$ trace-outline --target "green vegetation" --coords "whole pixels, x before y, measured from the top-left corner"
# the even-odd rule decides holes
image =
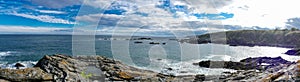
[[[93,74],[91,73],[86,74],[83,70],[80,74],[81,76],[85,78],[89,78],[93,76]]]

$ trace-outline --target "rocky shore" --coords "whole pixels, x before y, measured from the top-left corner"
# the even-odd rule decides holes
[[[286,52],[285,53],[285,54],[295,56],[299,56],[300,54],[300,49],[299,48],[297,49],[293,49],[289,50]]]
[[[216,44],[227,44],[231,46],[251,46],[249,47],[258,46],[271,46],[278,47],[295,48],[299,48],[300,46],[300,42],[299,44],[300,39],[296,39],[295,37],[300,37],[300,31],[298,30],[239,30],[235,31],[230,31],[211,33],[200,35],[195,36],[197,37],[186,37],[189,39],[184,39],[179,41],[182,42],[184,42],[196,44],[215,43]],[[215,38],[211,39],[211,36],[215,36],[220,35],[224,35],[224,37]]]
[[[202,61],[198,63],[194,63],[194,65],[198,65],[204,67],[211,67],[212,63],[220,63],[224,65],[220,68],[234,69],[238,71],[233,73],[225,72],[220,75],[209,75],[200,74],[180,76],[168,75],[147,70],[140,69],[130,66],[124,64],[119,61],[117,61],[101,56],[78,56],[74,57],[63,55],[57,55],[45,56],[41,59],[38,62],[35,66],[31,68],[17,69],[0,69],[0,81],[3,82],[20,81],[24,82],[41,81],[50,82],[54,81],[59,82],[89,82],[94,81],[98,82],[109,81],[130,81],[153,82],[179,82],[183,81],[186,82],[217,81],[256,81],[260,82],[281,81],[292,81],[290,82],[300,81],[299,76],[300,78],[300,61],[296,62],[290,62],[283,59],[279,57],[277,58],[262,57],[260,58],[249,58],[239,61],[241,62],[221,61]],[[264,66],[263,71],[260,67]],[[269,65],[263,65],[262,63],[265,63]]]

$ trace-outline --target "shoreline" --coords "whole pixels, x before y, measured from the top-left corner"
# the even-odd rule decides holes
[[[148,81],[164,81],[162,82],[169,81],[262,81],[264,80],[275,81],[275,79],[266,79],[269,77],[275,78],[274,74],[278,80],[285,75],[281,73],[284,68],[293,68],[293,70],[287,70],[290,71],[298,70],[297,66],[300,65],[300,60],[296,63],[282,64],[269,68],[264,71],[257,71],[257,69],[243,70],[237,70],[237,72],[229,73],[231,72],[224,72],[220,75],[206,75],[202,74],[190,75],[178,76],[168,75],[153,71],[149,70],[141,69],[123,64],[122,62],[111,59],[101,56],[74,56],[74,57],[63,55],[57,54],[59,55],[54,55],[50,56],[46,55],[41,59],[38,62],[34,67],[21,69],[0,69],[1,73],[0,74],[0,81],[143,81],[141,82]],[[275,71],[274,72],[275,68],[279,68],[281,69]],[[267,71],[274,71],[273,74]],[[296,71],[295,76],[299,73]],[[240,74],[245,74],[242,76],[238,75]],[[247,60],[252,61],[252,58]],[[200,65],[205,65],[204,63]],[[288,73],[287,71],[283,73]],[[261,79],[256,79],[259,77]],[[247,59],[243,60],[246,61]],[[235,64],[231,65],[234,66]]]

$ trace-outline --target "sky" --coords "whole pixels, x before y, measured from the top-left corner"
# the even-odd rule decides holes
[[[282,29],[295,27],[296,28],[300,28],[300,5],[298,5],[296,0],[145,0],[68,0],[0,0],[0,34],[73,34],[79,32],[83,34],[114,35],[132,35],[159,36],[180,35],[184,36],[195,35],[212,32],[249,29],[266,30],[278,28]]]

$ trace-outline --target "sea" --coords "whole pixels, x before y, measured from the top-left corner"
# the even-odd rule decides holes
[[[138,68],[150,70],[169,74],[178,75],[204,74],[211,75],[219,74],[223,72],[233,72],[237,70],[218,68],[204,68],[192,64],[205,60],[228,61],[239,61],[246,58],[251,57],[277,57],[279,56],[287,60],[292,61],[297,61],[300,57],[296,56],[291,56],[283,54],[291,48],[270,47],[266,46],[255,46],[251,47],[245,46],[232,46],[221,44],[197,44],[183,43],[176,40],[179,38],[171,37],[146,37],[152,39],[137,39],[139,38],[143,38],[145,37],[136,36],[128,38],[129,37],[125,38],[121,36],[116,37],[101,35],[96,35],[94,41],[94,47],[95,55],[99,55],[118,60],[124,63]],[[25,68],[34,66],[40,58],[41,59],[45,55],[59,54],[63,54],[73,56],[75,55],[74,50],[74,46],[75,42],[72,35],[40,35],[8,34],[0,35],[0,68],[6,68],[15,69],[14,66],[17,62],[25,65]],[[76,53],[76,55],[85,55],[84,53],[80,54]],[[173,70],[165,70],[169,68]],[[156,44],[150,44],[151,42]],[[81,49],[84,50],[85,48]]]

